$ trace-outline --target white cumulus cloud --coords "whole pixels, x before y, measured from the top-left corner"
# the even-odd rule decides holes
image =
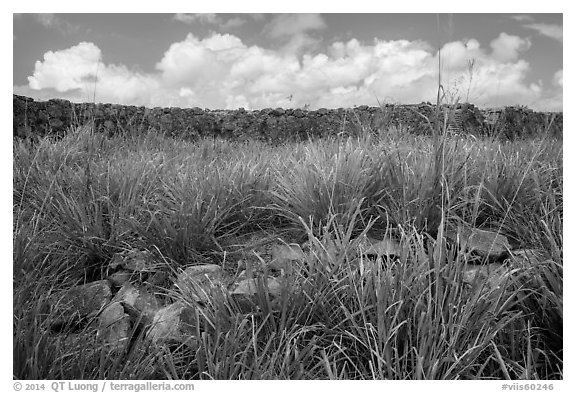
[[[563,87],[563,70],[559,70],[554,74],[553,79],[554,84],[558,86]]]
[[[99,96],[105,97],[112,102],[126,104],[130,103],[135,104],[153,103],[155,99],[151,96],[158,82],[154,77],[131,71],[123,65],[103,64],[101,51],[94,43],[82,42],[77,45],[67,49],[53,52],[49,51],[44,56],[44,61],[36,61],[33,75],[28,77],[29,83],[28,87],[33,90],[53,89],[57,92],[62,93],[67,97],[73,92],[77,92],[83,98],[92,94],[95,87]]]
[[[493,40],[490,44],[493,50],[493,56],[494,58],[503,62],[514,61],[518,59],[520,52],[529,49],[531,44],[529,40],[521,38],[517,36],[501,33],[497,39]]]
[[[370,44],[353,39],[332,43],[322,51],[307,50],[303,53],[269,49],[254,45],[249,46],[233,34],[213,34],[203,39],[188,33],[186,38],[171,45],[157,62],[155,71],[148,73],[137,72],[119,64],[107,64],[102,61],[102,53],[95,44],[83,42],[70,48],[46,53],[43,60],[37,62],[27,87],[15,87],[15,92],[37,91],[39,97],[51,88],[63,97],[79,101],[85,100],[96,81],[96,101],[136,105],[165,106],[256,109],[270,107],[351,107],[355,105],[377,105],[379,100],[409,103],[436,100],[438,52],[424,42],[404,40],[375,40]],[[530,40],[502,33],[485,48],[475,39],[450,42],[441,47],[442,83],[449,98],[469,101],[482,106],[493,106],[522,104],[537,108],[544,103],[556,110],[561,108],[562,70],[554,74],[555,92],[548,91],[542,85],[527,82],[530,65],[521,54],[530,47]],[[320,26],[309,21],[301,26]],[[297,36],[301,30],[290,30]]]
[[[36,61],[33,75],[28,77],[29,85],[33,89],[53,88],[60,92],[75,89],[82,89],[86,82],[86,78],[90,77],[95,78],[101,57],[101,51],[94,43],[82,42],[77,45],[68,49],[57,51],[49,51],[44,54],[44,61]]]

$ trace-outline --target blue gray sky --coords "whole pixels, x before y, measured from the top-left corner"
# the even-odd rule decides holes
[[[215,109],[282,107],[350,107],[356,105],[376,105],[380,102],[411,103],[435,101],[438,79],[438,50],[440,46],[442,82],[448,99],[471,102],[482,107],[524,105],[541,110],[562,110],[563,82],[563,14],[288,14],[166,14],[13,14],[13,92],[38,99],[63,98],[78,102],[101,102],[151,106],[201,107]]]

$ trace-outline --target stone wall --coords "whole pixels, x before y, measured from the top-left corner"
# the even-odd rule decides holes
[[[354,135],[366,130],[384,130],[391,126],[400,126],[418,134],[429,134],[436,121],[436,112],[434,106],[428,103],[413,105],[388,105],[380,107],[359,106],[354,108],[322,109],[311,111],[300,109],[268,109],[249,111],[243,109],[233,110],[210,110],[198,108],[150,108],[112,104],[72,103],[66,100],[54,99],[44,102],[13,94],[13,137],[43,136],[47,134],[62,135],[71,127],[94,121],[97,129],[111,135],[124,132],[143,132],[149,129],[155,129],[168,135],[195,139],[199,137],[222,137],[234,139],[257,139],[275,143],[341,134]],[[562,138],[563,113],[539,113],[525,108],[509,107],[493,110],[480,110],[470,104],[460,104],[455,107],[444,107],[441,119],[447,118],[451,124],[450,131],[480,135],[492,134],[507,138],[532,136],[547,128],[553,136]]]

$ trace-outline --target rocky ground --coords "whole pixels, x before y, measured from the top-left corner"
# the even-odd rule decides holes
[[[282,307],[279,300],[286,291],[307,291],[307,265],[312,258],[320,257],[328,261],[335,261],[343,248],[336,238],[313,239],[302,244],[288,242],[278,237],[264,236],[252,241],[253,246],[224,257],[222,264],[193,264],[176,269],[147,250],[127,250],[116,254],[108,263],[107,278],[50,294],[51,315],[58,315],[51,328],[54,335],[67,334],[73,342],[75,331],[93,331],[95,345],[103,345],[122,351],[132,350],[134,342],[142,339],[151,344],[176,344],[196,348],[199,333],[210,330],[211,326],[198,326],[198,313],[208,313],[213,297],[226,297],[235,307],[231,312],[246,314],[262,312],[257,297],[264,293],[269,299],[272,310]],[[522,265],[544,261],[545,255],[537,250],[512,250],[507,238],[494,232],[472,228],[459,227],[446,232],[446,241],[466,252],[469,257],[462,271],[463,284],[468,288],[484,285],[487,289],[506,284],[506,276]],[[350,263],[351,272],[361,278],[375,270],[384,270],[392,264],[402,262],[402,248],[399,241],[393,238],[376,239],[364,236],[352,240],[353,244],[345,250],[356,250],[345,259]]]

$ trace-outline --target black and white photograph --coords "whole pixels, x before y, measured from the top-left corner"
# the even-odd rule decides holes
[[[135,2],[130,12],[21,12],[13,12],[12,271],[12,385],[26,391],[93,391],[91,382],[105,383],[106,390],[171,390],[193,391],[197,381],[340,380],[381,381],[372,388],[385,392],[386,382],[414,380],[497,382],[493,390],[557,390],[564,379],[563,256],[563,12],[507,11],[446,12],[414,7],[414,12],[358,11],[337,12],[318,4],[322,12],[248,12],[259,7],[221,7],[219,12],[172,12],[195,10],[194,2],[184,2],[162,12],[141,12]]]

